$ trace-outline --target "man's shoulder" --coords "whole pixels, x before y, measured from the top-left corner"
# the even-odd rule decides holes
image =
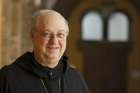
[[[13,62],[12,64],[8,65],[6,65],[0,69],[0,76],[1,74],[5,75],[13,72],[17,70],[17,68]]]
[[[13,62],[11,64],[3,66],[0,70],[0,74],[3,73],[8,73],[17,72],[20,68],[19,64],[20,65],[26,64],[26,63],[30,58],[29,59],[30,54],[28,53],[26,53],[22,55]]]
[[[77,69],[75,65],[69,65],[67,72],[67,76],[68,75],[72,77],[81,77],[81,73],[79,69]]]
[[[69,72],[74,72],[72,73],[77,72],[77,69],[75,65],[69,64],[68,69]]]

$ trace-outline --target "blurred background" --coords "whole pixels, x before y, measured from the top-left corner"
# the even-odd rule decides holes
[[[74,65],[75,65],[78,70],[83,74],[85,78],[91,93],[140,93],[140,0],[0,0],[0,67],[10,64],[19,56],[27,51],[31,51],[32,47],[31,42],[29,36],[29,32],[32,25],[30,23],[30,19],[33,13],[34,12],[40,9],[53,9],[63,14],[63,15],[69,22],[70,30],[70,34],[68,38],[68,43],[66,53],[69,57],[69,62]]]

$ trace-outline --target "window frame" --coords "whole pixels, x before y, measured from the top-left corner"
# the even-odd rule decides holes
[[[119,10],[113,10],[109,12],[108,12],[107,16],[104,15],[102,11],[100,11],[97,9],[87,9],[89,10],[85,10],[85,12],[83,12],[82,16],[80,18],[80,32],[81,30],[80,37],[80,41],[88,42],[103,43],[103,42],[106,43],[104,42],[109,43],[125,43],[130,42],[128,43],[132,42],[132,19],[127,12],[126,12],[122,10],[117,9]],[[101,41],[93,40],[86,41],[82,39],[82,21],[84,17],[87,13],[89,13],[90,12],[96,12],[102,16],[103,24],[103,37]],[[121,13],[127,16],[129,23],[128,22],[129,26],[128,31],[129,29],[128,34],[128,41],[124,42],[118,42],[120,41],[116,42],[112,42],[108,40],[108,26],[109,22],[108,24],[109,20],[109,16],[110,18],[113,13],[117,13],[117,12]]]

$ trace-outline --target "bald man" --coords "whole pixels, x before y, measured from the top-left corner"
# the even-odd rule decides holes
[[[0,71],[0,93],[89,93],[87,86],[83,78],[77,70],[69,65],[67,61],[67,57],[63,55],[66,49],[66,45],[67,37],[69,33],[69,29],[67,20],[59,13],[53,10],[40,10],[33,15],[32,22],[32,28],[30,34],[31,39],[33,44],[33,52],[27,52],[18,58],[15,62],[8,66],[3,67]]]

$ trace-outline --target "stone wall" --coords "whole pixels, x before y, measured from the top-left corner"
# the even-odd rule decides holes
[[[2,59],[1,58],[1,48],[2,44],[1,46],[2,41],[1,43],[2,32],[1,34],[2,28],[2,0],[0,0],[0,63]],[[0,64],[1,66],[1,62]]]
[[[0,46],[1,51],[0,56],[1,57],[0,62],[0,67],[4,66],[5,65],[10,64],[19,56],[25,52],[31,50],[31,43],[29,39],[29,33],[31,25],[29,24],[30,22],[30,18],[34,10],[35,11],[37,9],[32,1],[33,0],[3,0],[3,2],[1,3],[2,0],[0,0],[0,4],[4,5],[0,9],[2,9],[2,16],[0,16],[1,20],[0,18]],[[2,25],[3,28],[1,28]],[[1,21],[2,20],[4,21]]]

